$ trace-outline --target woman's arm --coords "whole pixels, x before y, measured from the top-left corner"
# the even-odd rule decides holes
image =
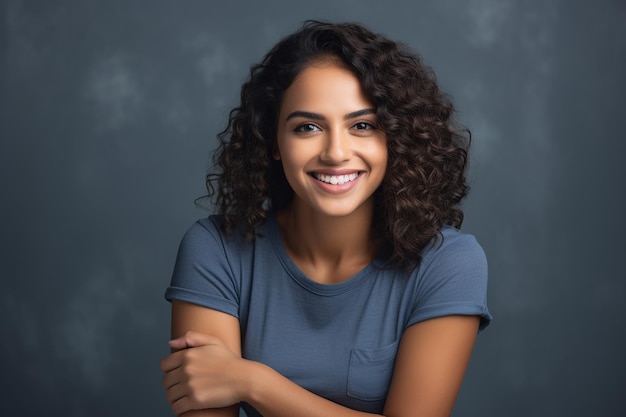
[[[173,354],[164,360],[164,371],[168,372],[166,379],[177,380],[192,374],[196,394],[188,397],[173,408],[181,412],[190,408],[216,406],[245,400],[266,417],[344,417],[371,416],[372,414],[356,411],[327,400],[300,387],[270,368],[257,362],[248,361],[231,352],[218,340],[191,333],[176,341],[182,346],[195,346],[199,348]],[[411,326],[405,331],[399,348],[392,380],[384,412],[387,417],[446,417],[450,415],[469,360],[478,329],[479,319],[474,316],[448,316],[428,320]],[[194,369],[212,370],[200,375]]]
[[[397,355],[391,384],[384,411],[387,417],[419,417],[423,416],[436,417],[448,417],[451,413],[465,373],[478,332],[479,320],[478,316],[465,316],[453,315],[423,321],[408,328],[404,333]]]
[[[190,332],[195,332],[216,337],[222,341],[226,347],[238,357],[241,357],[240,325],[238,319],[225,313],[181,301],[173,300],[172,305],[171,328],[171,336],[173,340],[179,338]],[[215,409],[207,409],[194,411],[190,411],[184,414],[185,417],[234,417],[239,415],[239,407],[237,403],[236,405],[230,407]],[[184,350],[187,346],[179,346],[173,345],[172,352]],[[171,387],[165,386],[166,389]]]

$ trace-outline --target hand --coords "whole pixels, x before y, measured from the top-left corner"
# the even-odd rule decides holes
[[[187,411],[200,409],[225,407],[242,401],[242,396],[246,373],[245,368],[248,362],[229,350],[221,340],[215,337],[195,332],[187,332],[185,335],[169,342],[170,346],[174,352],[161,361],[161,369],[165,374],[163,381],[168,402],[172,405],[173,412],[179,416]]]

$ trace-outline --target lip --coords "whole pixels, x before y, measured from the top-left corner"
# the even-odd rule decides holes
[[[339,175],[348,175],[350,174],[363,172],[362,170],[354,169],[339,169],[341,170],[333,169],[321,169],[317,170],[313,170],[308,172],[309,175],[313,175],[317,173],[319,174],[328,175],[338,176]]]
[[[317,187],[326,193],[331,194],[342,194],[347,192],[354,188],[358,184],[364,173],[364,171],[351,169],[335,170],[323,169],[321,170],[316,170],[309,172],[309,176]],[[319,174],[332,176],[347,175],[353,174],[355,173],[360,174],[354,180],[346,182],[342,184],[332,184],[321,181],[316,178],[314,174]]]

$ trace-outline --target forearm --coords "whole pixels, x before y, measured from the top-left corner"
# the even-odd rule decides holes
[[[314,394],[299,386],[272,369],[260,363],[250,362],[250,383],[245,400],[265,417],[355,417],[376,416],[374,414],[357,411],[338,404]]]
[[[182,414],[181,417],[239,417],[239,405],[234,405],[232,406],[223,408],[213,409],[193,410]]]

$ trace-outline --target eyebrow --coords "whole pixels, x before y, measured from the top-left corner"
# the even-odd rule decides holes
[[[287,116],[286,121],[287,121],[293,118],[299,117],[316,120],[325,120],[325,117],[322,115],[317,113],[302,111],[294,111]],[[369,108],[368,109],[364,109],[353,112],[348,114],[344,116],[344,120],[348,120],[365,115],[372,114],[376,114],[375,109]]]

